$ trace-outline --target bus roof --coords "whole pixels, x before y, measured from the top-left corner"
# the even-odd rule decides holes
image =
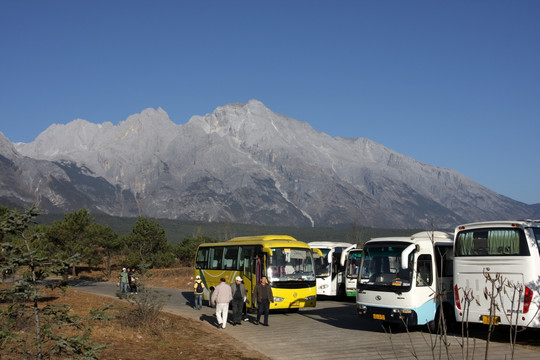
[[[200,245],[200,247],[225,246],[250,245],[260,245],[268,249],[275,247],[284,247],[305,248],[310,249],[307,243],[297,240],[293,237],[286,235],[257,235],[255,236],[250,236],[236,237],[224,242],[214,243],[205,243]]]
[[[452,243],[454,238],[448,233],[440,231],[424,231],[412,235],[409,237],[399,236],[401,237],[391,237],[373,238],[369,240],[366,244],[383,241],[386,242],[419,242],[428,240],[437,243]]]
[[[411,239],[415,240],[416,239],[428,239],[437,242],[453,241],[453,237],[449,233],[440,231],[423,231],[425,232],[421,232],[411,235]]]
[[[229,240],[227,241],[230,242],[237,242],[256,241],[280,240],[284,240],[297,241],[294,237],[287,235],[256,235],[254,236],[250,236],[236,237]]]
[[[458,231],[463,230],[469,228],[477,228],[500,227],[514,227],[518,226],[523,227],[540,227],[540,220],[532,220],[529,219],[525,220],[510,220],[492,221],[478,222],[459,225],[455,228],[456,235]]]
[[[325,249],[339,247],[343,247],[347,248],[352,246],[355,244],[343,242],[320,241],[314,241],[316,242],[309,242],[308,245],[313,248]]]
[[[402,237],[388,237],[372,238],[365,243],[365,245],[366,245],[373,242],[409,242],[411,241],[410,237],[400,236]]]

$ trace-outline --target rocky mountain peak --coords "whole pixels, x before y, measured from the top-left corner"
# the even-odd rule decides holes
[[[128,128],[133,129],[134,133],[143,130],[149,131],[147,130],[159,129],[163,127],[168,128],[176,126],[170,119],[167,113],[161,108],[155,109],[151,108],[147,108],[140,113],[129,116],[126,120],[122,121],[118,124],[118,127],[123,128]]]
[[[14,146],[5,135],[1,132],[0,133],[0,155],[5,157],[10,160],[20,156],[18,152],[16,150]]]
[[[66,177],[78,189],[95,189],[90,201],[100,201],[99,191],[109,194],[107,202],[99,202],[100,210],[112,215],[125,214],[186,220],[240,222],[269,225],[324,226],[353,223],[377,227],[426,228],[433,220],[438,228],[451,228],[458,222],[510,218],[524,218],[532,216],[530,207],[499,195],[452,170],[421,163],[365,138],[348,139],[333,137],[315,130],[308,124],[273,112],[258,100],[217,107],[213,113],[202,116],[193,116],[186,125],[175,125],[163,109],[146,109],[114,125],[109,122],[97,125],[79,119],[65,125],[52,125],[31,144],[16,144],[15,148],[25,156],[61,164],[55,171],[66,185]],[[9,145],[0,137],[0,154],[9,153]],[[65,204],[77,203],[63,199]]]

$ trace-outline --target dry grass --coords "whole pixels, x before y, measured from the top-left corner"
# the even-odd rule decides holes
[[[180,268],[154,269],[149,270],[143,280],[146,286],[155,287],[171,288],[185,290],[192,290],[193,278],[194,271],[192,267],[184,267]],[[120,271],[119,270],[113,271],[111,279],[106,279],[103,271],[99,270],[90,271],[86,269],[81,269],[79,273],[79,277],[91,280],[117,282],[117,277]]]
[[[93,324],[92,340],[96,343],[109,345],[99,352],[100,359],[123,359],[127,360],[168,359],[198,359],[219,358],[223,360],[230,359],[269,359],[263,355],[254,351],[228,335],[203,323],[168,313],[161,313],[155,323],[150,326],[140,326],[131,317],[134,307],[124,301],[112,299],[78,291],[74,289],[68,289],[64,296],[58,289],[47,297],[47,302],[71,305],[73,313],[83,316],[87,316],[90,309],[100,308],[113,303],[113,307],[107,311],[114,316],[113,320],[96,322]],[[193,275],[192,269],[169,269],[156,271],[152,281],[145,282],[148,285],[185,289]],[[10,359],[4,352],[0,348],[0,359]],[[84,274],[86,278],[92,274]]]
[[[193,268],[189,267],[190,268],[181,268],[159,269],[154,269],[150,270],[150,276],[146,277],[145,282],[146,286],[155,286],[159,287],[172,288],[184,290],[193,290],[193,280],[194,272]]]

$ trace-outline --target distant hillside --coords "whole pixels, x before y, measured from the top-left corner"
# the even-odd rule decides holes
[[[199,233],[210,238],[225,241],[236,236],[271,234],[283,234],[293,236],[298,240],[306,242],[317,241],[328,241],[362,243],[374,237],[391,236],[408,236],[423,229],[381,229],[352,227],[352,226],[336,228],[288,227],[278,227],[223,223],[210,223],[180,222],[175,220],[165,219],[155,219],[165,229],[169,242],[175,244],[186,238],[193,238]],[[131,231],[136,218],[123,218],[104,215],[93,216],[98,223],[110,225],[113,230],[120,235],[127,235]],[[41,224],[51,224],[56,220],[62,219],[62,215],[45,214],[38,217],[37,221]]]

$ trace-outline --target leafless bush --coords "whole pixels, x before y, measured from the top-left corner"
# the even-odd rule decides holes
[[[135,306],[120,316],[123,325],[135,328],[144,329],[158,335],[162,329],[162,325],[160,321],[159,316],[165,304],[165,296],[162,292],[141,286],[138,290],[138,294],[131,294],[126,297],[127,301]]]

